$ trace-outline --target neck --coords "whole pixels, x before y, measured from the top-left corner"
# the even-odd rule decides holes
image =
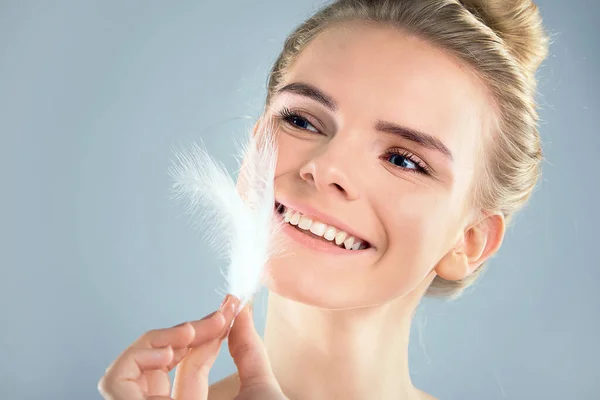
[[[410,376],[408,362],[408,349],[411,319],[421,297],[416,294],[374,307],[346,310],[326,310],[299,303],[269,291],[269,298],[264,340],[267,352],[275,375],[287,397],[291,400],[349,399],[382,399],[401,398],[409,400],[419,398],[417,389],[413,386]]]

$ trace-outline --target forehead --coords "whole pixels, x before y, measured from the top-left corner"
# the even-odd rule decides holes
[[[339,107],[342,118],[351,117],[358,123],[372,124],[375,119],[391,121],[433,134],[444,142],[453,152],[472,147],[475,138],[488,129],[489,101],[485,86],[470,69],[449,54],[421,39],[409,36],[395,28],[357,22],[336,25],[327,29],[316,37],[302,52],[284,78],[286,82],[305,82],[315,85],[333,98]]]

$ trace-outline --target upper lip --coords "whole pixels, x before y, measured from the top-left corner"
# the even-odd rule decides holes
[[[287,207],[299,212],[305,216],[323,223],[340,229],[344,231],[355,238],[372,246],[370,242],[362,238],[350,227],[340,220],[336,219],[309,206],[304,204],[294,203],[290,201],[285,200],[281,201],[279,199],[275,199],[276,203],[281,204]]]

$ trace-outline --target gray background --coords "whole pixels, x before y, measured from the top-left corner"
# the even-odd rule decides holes
[[[183,141],[203,137],[211,153],[233,166],[231,135],[238,135],[251,124],[238,116],[258,116],[263,105],[267,72],[287,34],[320,3],[310,0],[244,2],[168,1],[0,1],[0,271],[0,399],[100,399],[95,386],[109,363],[143,331],[198,318],[214,310],[222,300],[215,290],[223,285],[217,262],[190,226],[181,206],[168,199],[171,148]],[[540,72],[541,129],[547,159],[543,180],[528,207],[517,217],[501,251],[475,289],[455,303],[426,300],[416,318],[411,346],[412,375],[416,385],[443,399],[600,399],[599,295],[600,266],[597,258],[600,192],[597,155],[600,150],[598,101],[600,64],[597,22],[600,18],[597,1],[538,1],[553,38],[552,53]],[[210,377],[213,382],[233,372],[234,367],[224,347]],[[264,318],[264,292],[255,315],[261,331]]]

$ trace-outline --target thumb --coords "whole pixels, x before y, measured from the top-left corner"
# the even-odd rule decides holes
[[[279,386],[271,368],[264,345],[254,326],[251,309],[251,302],[242,309],[242,310],[236,318],[229,334],[228,341],[228,345],[230,353],[237,367],[240,381],[240,390],[255,386],[276,386],[279,390]]]

